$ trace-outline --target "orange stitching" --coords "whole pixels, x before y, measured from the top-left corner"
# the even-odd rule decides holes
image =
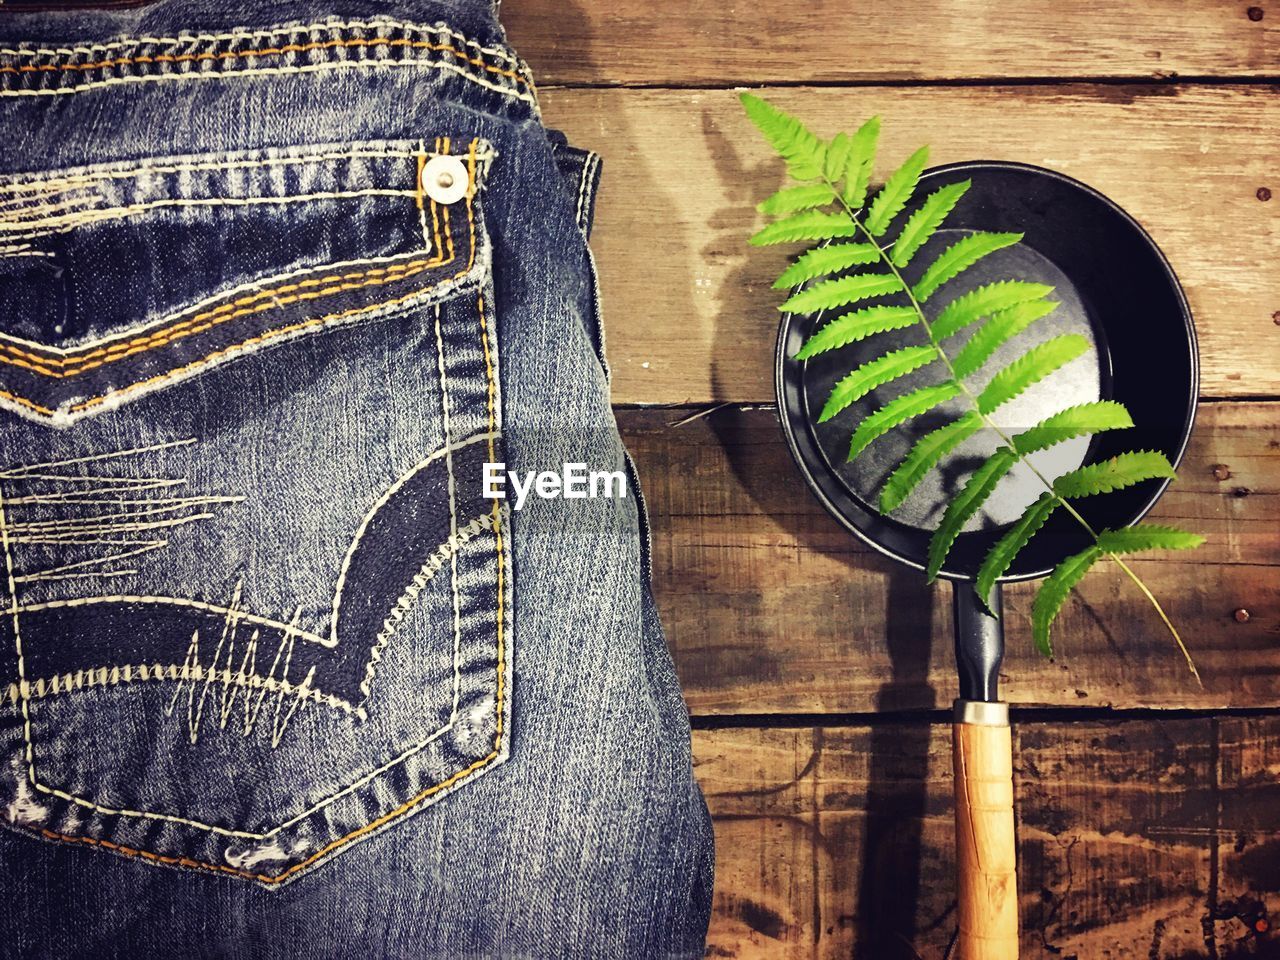
[[[145,380],[136,382],[70,406],[71,411],[79,411],[96,406],[109,399],[132,392],[153,383],[171,379],[242,347],[258,344],[282,335],[335,320],[399,304],[422,294],[445,282],[455,279],[469,271],[474,263],[476,245],[474,229],[473,206],[474,186],[467,196],[468,222],[471,236],[470,253],[468,266],[448,278],[422,290],[414,291],[404,296],[364,307],[327,315],[268,331],[235,344],[229,345],[192,362]],[[35,411],[47,415],[54,415],[58,411],[1,388],[0,397],[17,403]],[[277,292],[303,285],[307,280],[299,284],[268,290],[244,299],[250,301],[273,295]],[[473,140],[469,150],[469,164],[474,185],[474,153],[475,145]],[[369,281],[358,286],[386,283],[406,277],[400,276],[386,278],[380,281]],[[296,298],[279,298],[261,309],[268,309],[278,303],[291,302],[295,299],[302,299],[302,295]],[[366,272],[376,274],[386,274],[397,268],[381,269]],[[239,300],[218,308],[219,311],[235,305]],[[421,267],[413,272],[420,272],[429,266],[438,265],[426,262],[427,266]],[[170,333],[174,327],[151,336]],[[187,321],[183,321],[183,325],[195,322],[199,317]],[[441,263],[451,262],[454,258],[451,251],[450,258]]]
[[[187,328],[204,320],[221,315],[238,307],[268,298],[274,303],[287,303],[356,288],[351,286],[334,287],[316,294],[278,300],[275,295],[315,286],[332,281],[356,280],[411,270],[415,273],[427,268],[442,265],[452,259],[438,256],[433,259],[413,261],[399,265],[319,278],[310,278],[294,283],[263,290],[178,322],[156,332],[109,346],[96,348],[67,359],[41,356],[9,344],[0,343],[0,362],[9,363],[54,377],[69,376],[101,364],[86,365],[68,374],[32,367],[3,356],[4,351],[44,365],[65,367],[80,364],[99,356],[107,355],[106,362],[166,343],[189,332]],[[441,247],[438,224],[433,234],[437,248]],[[243,314],[234,312],[216,322]],[[196,332],[201,332],[215,324],[208,324]]]
[[[228,51],[219,53],[138,55],[84,64],[53,64],[10,66],[0,67],[0,73],[11,73],[84,71],[136,64],[173,63],[214,60],[218,61],[256,56],[273,56],[327,49],[384,45],[451,53],[462,60],[492,73],[509,77],[520,85],[527,85],[527,80],[516,71],[498,68],[478,58],[469,57],[462,51],[448,45],[434,44],[427,41],[413,41],[406,38],[353,38],[302,44],[290,44],[245,51]]]
[[[129,857],[139,856],[157,862],[226,873],[271,884],[279,883],[328,853],[400,816],[432,794],[443,790],[492,761],[500,752],[495,750],[449,778],[417,794],[404,804],[324,847],[307,859],[274,876],[240,870],[229,866],[201,861],[186,857],[163,855],[97,838],[64,834],[40,827],[39,832],[48,839],[101,846]]]
[[[450,786],[488,764],[500,755],[503,728],[505,640],[504,633],[504,577],[503,548],[500,526],[497,522],[498,505],[495,501],[495,541],[497,557],[497,682],[495,698],[496,716],[495,747],[489,754],[441,782],[416,794],[402,805],[328,844],[306,859],[273,876],[245,871],[224,865],[203,862],[186,857],[166,856],[96,838],[64,834],[42,828],[37,831],[49,839],[100,846],[130,857],[140,857],[157,862],[230,874],[270,884],[277,884],[335,850],[403,815],[433,794]],[[482,294],[477,299],[487,371],[490,423],[492,428],[496,414],[494,406],[495,386]],[[474,222],[471,218],[470,194],[468,200],[469,221],[472,226],[472,262],[475,248]],[[489,443],[491,460],[494,453],[494,442],[491,436]]]
[[[212,352],[203,357],[155,376],[122,387],[73,405],[69,409],[75,411],[88,409],[112,398],[130,393],[154,383],[170,380],[190,370],[206,365],[213,360],[247,346],[255,346],[284,335],[352,316],[371,312],[380,308],[394,306],[419,296],[440,285],[464,275],[468,270],[464,269],[430,287],[414,291],[398,298],[311,319],[271,330]]]
[[[378,285],[384,285],[410,278],[428,269],[445,264],[448,260],[436,259],[419,261],[396,270],[384,270],[385,276],[370,278],[357,283],[346,283],[313,292],[283,297],[273,297],[269,302],[236,310],[197,326],[190,326],[198,320],[211,317],[224,308],[199,315],[179,325],[138,341],[133,341],[137,346],[117,345],[106,358],[83,363],[74,369],[61,371],[49,370],[22,360],[0,356],[0,362],[22,367],[52,378],[69,378],[123,358],[163,346],[174,340],[197,334],[239,317],[261,313],[296,302],[322,298],[331,294]]]

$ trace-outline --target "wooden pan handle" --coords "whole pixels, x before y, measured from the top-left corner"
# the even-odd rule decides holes
[[[956,960],[1016,960],[1019,952],[1015,830],[1014,826],[1011,735],[1006,704],[957,700],[953,734],[959,931]]]

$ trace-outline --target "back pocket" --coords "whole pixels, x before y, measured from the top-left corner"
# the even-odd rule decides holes
[[[7,825],[26,835],[94,847],[153,863],[216,871],[274,886],[458,788],[506,759],[510,738],[511,583],[509,530],[500,502],[483,498],[483,463],[503,460],[498,341],[481,196],[493,152],[483,141],[454,142],[444,135],[421,142],[375,142],[153,159],[0,179],[0,540],[5,566],[0,644],[0,744],[8,761],[0,776]],[[441,166],[467,178],[466,189],[437,202],[422,189],[423,173]]]

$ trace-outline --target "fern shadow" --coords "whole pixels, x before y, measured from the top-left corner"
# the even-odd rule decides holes
[[[928,803],[930,723],[919,721],[876,724],[872,730],[864,813],[861,863],[842,861],[836,850],[837,868],[847,873],[836,886],[856,892],[856,902],[841,905],[841,913],[852,913],[857,929],[857,956],[877,960],[917,958],[911,946],[921,928],[918,919],[922,881],[923,825]],[[935,592],[918,574],[853,544],[853,537],[831,519],[829,525],[812,522],[816,506],[787,457],[771,458],[768,464],[788,473],[785,480],[763,469],[760,451],[740,442],[749,413],[739,406],[714,411],[707,419],[736,478],[760,511],[793,539],[798,549],[822,553],[854,571],[872,569],[887,580],[884,645],[890,664],[889,675],[875,694],[876,712],[934,707],[937,695],[930,680]],[[734,348],[760,351],[763,363],[772,366],[777,316],[767,291],[772,267],[768,256],[745,245],[756,219],[755,202],[784,182],[776,160],[750,166],[709,111],[703,111],[703,132],[730,204],[709,221],[713,239],[702,251],[703,257],[732,262],[716,302],[722,306],[713,324],[718,331],[758,331],[760,336]],[[717,397],[741,397],[742,389],[731,370],[721,365],[719,351],[712,359],[712,382]],[[736,290],[760,290],[749,306],[753,316],[746,322],[736,304]],[[781,425],[777,424],[776,445],[782,446]],[[798,498],[806,498],[803,509],[794,508]]]

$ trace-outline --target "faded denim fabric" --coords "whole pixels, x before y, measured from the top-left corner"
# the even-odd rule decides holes
[[[634,482],[622,498],[497,500],[483,496],[483,465],[559,472],[566,462],[632,475],[612,417],[594,268],[587,244],[601,160],[540,125],[534,82],[485,3],[156,3],[0,13],[0,739],[0,953],[15,957],[701,957],[711,899],[712,841],[706,808],[692,775],[687,716],[648,587],[647,528]]]

